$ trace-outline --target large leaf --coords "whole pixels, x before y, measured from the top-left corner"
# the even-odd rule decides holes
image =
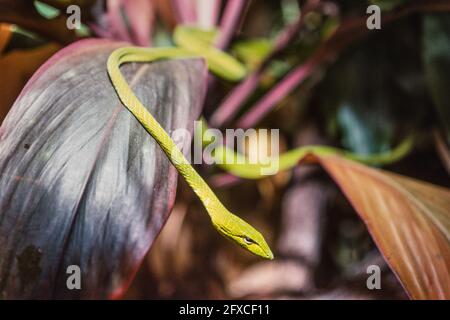
[[[320,157],[319,161],[338,184],[355,209],[364,221],[383,255],[411,297],[415,299],[450,299],[450,190],[423,182],[380,170],[374,169],[337,157]]]
[[[423,26],[423,54],[424,66],[429,89],[435,106],[438,112],[439,120],[445,130],[447,142],[450,142],[450,97],[449,93],[450,79],[450,14],[446,13],[442,13],[425,16]]]
[[[122,105],[119,101],[106,73],[106,60],[111,51],[121,44],[103,40],[85,40],[69,46],[58,53],[36,72],[15,103],[0,129],[0,293],[3,298],[107,298],[120,296],[167,218],[174,200],[177,174],[158,145]],[[149,64],[129,64],[122,68],[126,77],[136,93],[167,131],[179,128],[193,129],[193,122],[199,115],[205,92],[206,67],[202,60],[191,59]],[[82,290],[68,290],[66,286],[68,265],[79,265],[82,272]],[[187,140],[184,146],[186,152],[190,148]]]

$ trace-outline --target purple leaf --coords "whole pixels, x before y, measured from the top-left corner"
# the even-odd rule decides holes
[[[238,120],[236,126],[239,128],[248,128],[253,126],[267,114],[281,99],[285,97],[311,74],[315,67],[315,59],[312,59],[307,62],[297,67],[292,71],[279,83],[265,95],[247,112]]]
[[[116,298],[123,293],[167,218],[173,204],[176,190],[177,173],[153,138],[149,135],[119,101],[107,75],[106,61],[111,51],[123,44],[104,40],[84,40],[65,48],[54,56],[33,76],[15,103],[0,129],[0,298]],[[199,116],[205,93],[207,72],[203,60],[192,59],[146,64],[129,64],[121,68],[125,76],[140,99],[166,130],[171,131],[181,127],[192,131],[193,121]],[[66,269],[71,265],[78,265],[82,269],[81,290],[68,290]],[[189,140],[183,149],[188,152]]]

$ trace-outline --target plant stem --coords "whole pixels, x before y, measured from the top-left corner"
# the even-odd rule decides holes
[[[246,1],[242,0],[228,0],[220,24],[220,28],[219,26],[220,31],[218,39],[215,46],[219,49],[225,49],[228,45],[236,29],[238,23],[242,14],[243,9]]]
[[[191,25],[196,24],[197,20],[194,4],[191,0],[171,0],[171,3],[174,10],[177,21],[178,24],[182,24]]]

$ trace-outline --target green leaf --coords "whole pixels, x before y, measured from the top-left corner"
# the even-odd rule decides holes
[[[271,52],[273,48],[273,44],[270,40],[263,38],[259,39],[255,39],[243,40],[238,42],[234,44],[232,48],[232,52],[241,60],[242,60],[249,70],[255,69],[267,56]]]
[[[388,263],[412,299],[437,299],[448,300],[450,296],[450,215],[448,209],[450,205],[450,189],[381,170],[367,167],[335,156],[326,157],[318,157],[318,161],[331,176],[367,226],[373,239]]]
[[[40,15],[47,19],[51,19],[55,18],[60,14],[60,10],[49,5],[40,1],[34,1],[34,5],[36,9]]]

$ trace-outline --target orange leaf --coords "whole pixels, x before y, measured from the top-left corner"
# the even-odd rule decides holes
[[[25,84],[39,66],[44,62],[61,47],[53,43],[32,49],[22,50],[15,50],[4,55],[0,56],[0,68],[2,76],[0,78],[0,124],[4,118]]]
[[[364,221],[378,247],[410,296],[415,299],[450,299],[450,190],[448,189],[381,170],[370,168],[360,164],[334,156],[328,157],[319,157],[319,161],[340,187],[355,209]]]
[[[8,43],[11,37],[11,25],[7,24],[0,23],[0,54],[1,54]]]

